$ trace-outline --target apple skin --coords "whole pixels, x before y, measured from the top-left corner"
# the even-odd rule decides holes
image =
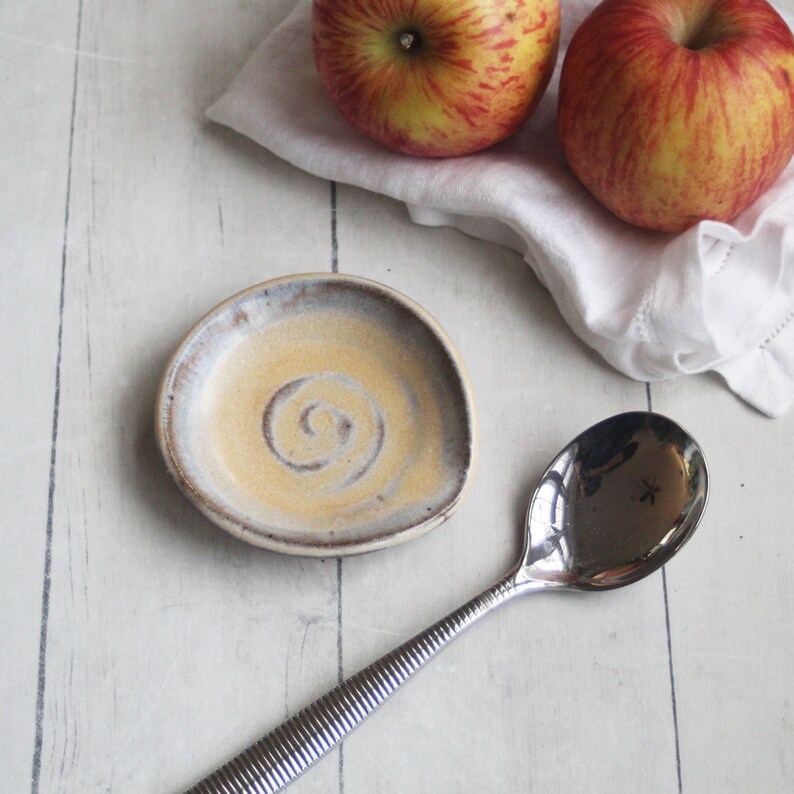
[[[541,98],[553,70],[558,47],[560,17],[559,0],[314,0],[312,14],[312,38],[315,61],[324,86],[343,117],[360,132],[396,151],[421,157],[447,157],[471,153],[492,145],[514,133],[522,125]],[[408,50],[399,41],[404,33],[415,37]]]
[[[597,200],[628,223],[656,230],[681,231],[704,219],[728,221],[745,209],[779,177],[794,153],[794,37],[785,22],[765,0],[605,0],[580,24],[568,48],[562,67],[558,105],[558,129],[563,151],[572,171]]]

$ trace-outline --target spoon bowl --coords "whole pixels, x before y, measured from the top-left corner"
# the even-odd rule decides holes
[[[559,453],[538,481],[527,512],[524,554],[513,575],[517,587],[522,590],[558,585],[581,590],[608,589],[627,585],[657,570],[679,550],[695,531],[707,503],[708,475],[705,461],[698,444],[677,424],[663,415],[647,412],[629,412],[601,421],[577,437]]]
[[[624,586],[645,577],[667,562],[692,536],[705,510],[708,491],[708,472],[700,447],[679,425],[664,416],[649,412],[631,412],[608,418],[580,434],[561,451],[540,478],[527,510],[525,549],[519,562],[505,577],[471,601],[350,678],[269,733],[189,790],[198,794],[261,794],[279,791],[330,750],[460,633],[497,607],[516,596],[549,589],[604,590]]]

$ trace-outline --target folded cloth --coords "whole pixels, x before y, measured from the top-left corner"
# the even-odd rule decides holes
[[[575,179],[564,162],[555,127],[557,92],[562,56],[574,30],[595,4],[595,0],[564,0],[560,56],[549,88],[529,122],[509,140],[475,155],[437,160],[421,159],[394,153],[363,137],[344,122],[329,100],[314,67],[310,34],[311,0],[300,0],[288,18],[261,44],[221,98],[208,111],[209,118],[237,130],[303,170],[330,180],[355,185],[404,201],[413,220],[424,225],[449,225],[473,236],[502,244],[520,252],[552,295],[560,311],[575,333],[620,371],[637,380],[654,381],[688,373],[717,371],[736,394],[769,416],[779,416],[794,402],[794,160],[770,190],[731,223],[705,221],[680,234],[651,232],[629,226],[603,209]]]

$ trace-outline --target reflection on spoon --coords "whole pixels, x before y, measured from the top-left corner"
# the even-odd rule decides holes
[[[631,412],[612,417],[585,431],[564,448],[541,476],[528,507],[524,553],[516,566],[500,581],[456,611],[339,685],[189,790],[198,794],[268,794],[282,789],[338,743],[451,640],[490,611],[515,596],[551,588],[587,590],[611,589],[633,583],[661,567],[686,543],[698,525],[707,503],[708,475],[704,457],[697,443],[671,419],[649,412]]]

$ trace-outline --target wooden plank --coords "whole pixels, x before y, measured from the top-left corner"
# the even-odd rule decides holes
[[[81,46],[106,55],[81,62],[78,86],[64,327],[63,379],[54,528],[42,791],[179,791],[337,680],[337,571],[335,561],[301,561],[257,551],[226,536],[198,515],[168,479],[153,438],[153,408],[157,383],[170,351],[198,317],[228,295],[268,277],[301,269],[331,268],[329,185],[296,172],[245,141],[203,123],[202,112],[246,57],[246,44],[262,36],[289,4],[222,7],[184,2],[130,5],[83,1]],[[336,783],[337,771],[332,764],[315,781]]]
[[[3,309],[0,313],[0,355],[4,372],[0,393],[0,447],[5,451],[0,461],[0,493],[4,514],[0,553],[3,563],[3,587],[0,596],[0,703],[0,736],[3,789],[11,792],[30,789],[36,754],[39,682],[40,631],[49,523],[50,462],[54,431],[53,399],[57,381],[60,289],[65,216],[68,198],[70,126],[76,56],[74,50],[77,2],[52,5],[35,0],[27,4],[7,3],[0,6],[0,102],[3,108],[0,208],[0,237],[3,241],[3,264],[0,275]]]
[[[696,377],[654,386],[654,407],[677,418],[700,441],[710,467],[712,485],[710,502],[704,525],[668,574],[675,686],[681,738],[682,778],[686,791],[789,791],[794,785],[794,718],[794,680],[790,672],[794,648],[791,616],[794,611],[794,587],[790,573],[794,565],[789,494],[790,471],[794,462],[794,414],[773,421],[745,406],[725,390],[715,377]]]
[[[382,280],[414,298],[441,322],[456,342],[469,369],[477,400],[481,440],[478,472],[470,496],[448,522],[420,540],[393,550],[343,562],[344,665],[349,674],[453,609],[506,573],[518,557],[524,512],[535,480],[563,444],[590,424],[614,413],[646,407],[646,388],[613,372],[566,329],[550,298],[517,255],[448,230],[413,228],[400,206],[355,190],[339,191],[339,268]],[[656,780],[659,792],[676,790],[676,766],[662,581],[659,575],[617,593],[537,596],[532,602],[509,605],[453,645],[345,745],[344,776],[347,791],[578,791],[632,791],[647,790],[647,780]]]

